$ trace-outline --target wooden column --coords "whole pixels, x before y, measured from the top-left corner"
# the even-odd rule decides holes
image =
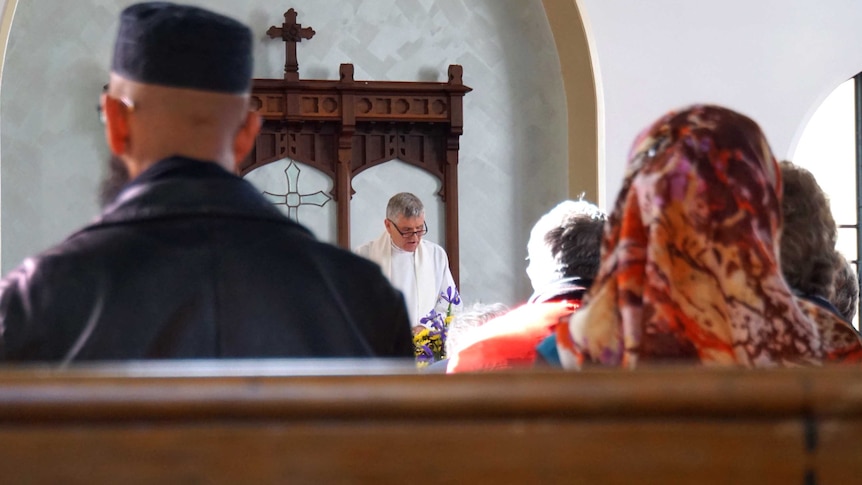
[[[338,138],[338,159],[336,168],[335,191],[337,222],[337,239],[338,245],[346,249],[350,250],[350,202],[352,197],[351,178],[351,164],[353,156],[353,136],[355,132],[355,99],[350,89],[354,84],[354,69],[352,64],[340,64],[340,74],[341,102],[341,128]]]
[[[450,128],[446,143],[446,157],[443,176],[446,225],[446,247],[450,263],[450,269],[455,283],[460,289],[460,259],[459,236],[458,169],[460,136],[463,132],[463,93],[450,92],[449,98]],[[448,71],[448,84],[453,85],[463,86],[463,67],[459,65],[450,65]]]

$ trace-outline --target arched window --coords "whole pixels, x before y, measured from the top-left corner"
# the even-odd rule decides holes
[[[862,84],[862,72],[837,87],[822,103],[806,125],[792,158],[794,163],[807,169],[813,173],[819,184],[829,196],[833,215],[839,227],[837,249],[852,262],[858,276],[860,254],[862,254],[862,236],[858,222],[862,219],[859,185],[862,178]],[[859,328],[859,313],[858,309],[853,325]]]

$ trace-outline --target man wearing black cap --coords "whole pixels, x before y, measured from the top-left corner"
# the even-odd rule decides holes
[[[248,110],[252,65],[250,29],[231,19],[199,8],[152,1],[131,6],[122,11],[108,89],[101,99],[106,123],[106,137],[112,153],[122,162],[131,180],[95,222],[39,256],[27,260],[0,283],[0,358],[18,361],[61,361],[167,358],[412,356],[412,344],[403,299],[373,263],[316,240],[307,230],[284,217],[249,184],[231,173],[235,163],[248,155],[260,126],[260,117]]]

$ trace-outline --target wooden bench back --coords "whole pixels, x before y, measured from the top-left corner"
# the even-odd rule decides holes
[[[278,362],[219,364],[131,364],[87,367],[60,372],[37,368],[0,370],[0,473],[3,483],[428,483],[555,483],[842,484],[862,481],[862,368],[837,368],[760,371],[685,369],[656,369],[633,372],[592,371],[583,373],[533,372],[474,375],[415,375],[409,366],[353,363],[349,365]],[[370,375],[339,375],[346,370]]]

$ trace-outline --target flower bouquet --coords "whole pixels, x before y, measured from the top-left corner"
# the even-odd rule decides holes
[[[450,286],[445,293],[441,293],[440,300],[448,303],[445,315],[434,309],[427,315],[420,320],[420,324],[414,328],[413,335],[414,347],[417,366],[422,368],[445,358],[445,342],[449,324],[454,317],[453,307],[459,305],[461,301],[457,291]]]

